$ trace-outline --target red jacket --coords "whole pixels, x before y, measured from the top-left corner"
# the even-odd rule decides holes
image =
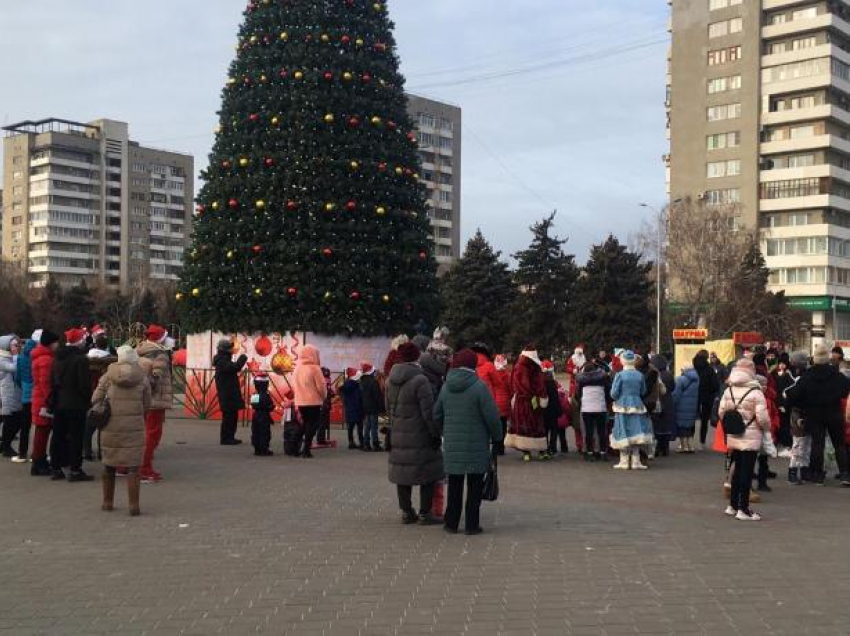
[[[36,426],[51,426],[53,420],[39,416],[42,408],[47,406],[50,395],[52,369],[54,357],[52,350],[39,344],[31,353],[33,385],[31,410],[32,414],[32,423]]]
[[[477,375],[484,383],[488,387],[495,400],[496,392],[496,380],[495,376],[497,372],[493,362],[489,360],[486,356],[480,353],[477,353]]]
[[[496,383],[494,396],[501,417],[509,418],[511,411],[511,403],[513,395],[511,381],[511,372],[509,369],[495,370]]]
[[[393,367],[401,362],[401,356],[396,349],[392,349],[388,355],[385,361],[383,370],[385,377],[389,377],[389,374]]]

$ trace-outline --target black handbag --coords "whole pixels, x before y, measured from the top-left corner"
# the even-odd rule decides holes
[[[490,465],[488,471],[484,474],[482,501],[497,502],[499,495],[498,466],[497,466],[498,461],[495,447],[490,454]]]
[[[91,407],[88,412],[87,417],[89,425],[98,431],[102,431],[108,426],[111,416],[111,406],[108,396],[101,402]]]

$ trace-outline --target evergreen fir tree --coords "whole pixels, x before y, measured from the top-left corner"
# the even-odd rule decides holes
[[[510,318],[508,308],[516,296],[516,290],[507,265],[500,260],[501,252],[494,251],[479,229],[469,242],[462,257],[449,271],[443,279],[442,294],[443,311],[440,323],[448,326],[457,341],[469,344],[481,341],[497,351],[503,350],[507,338],[506,325]]]
[[[512,327],[510,341],[512,350],[516,352],[529,345],[536,345],[541,355],[552,355],[565,352],[571,340],[570,328],[572,323],[570,316],[572,291],[578,274],[573,255],[565,254],[563,247],[568,241],[553,234],[555,211],[549,216],[531,227],[533,239],[529,248],[513,255],[519,262],[514,277],[518,292],[509,317]]]
[[[409,330],[420,318],[430,319],[437,306],[436,268],[412,123],[409,117],[390,19],[384,2],[369,0],[256,0],[248,4],[220,113],[220,125],[200,195],[194,231],[194,247],[189,252],[178,295],[187,330],[265,331],[302,330],[322,333],[372,335]]]
[[[650,277],[653,264],[641,263],[641,255],[630,251],[610,234],[605,243],[592,247],[590,258],[576,285],[572,317],[575,323],[577,341],[586,344],[593,351],[601,349],[611,350],[615,346],[631,348],[647,351],[652,338],[654,323],[654,315],[651,302],[654,287]]]
[[[78,326],[82,323],[69,323],[65,315],[65,305],[63,301],[64,294],[62,288],[53,277],[49,277],[47,282],[34,306],[34,311],[36,322],[40,328],[49,329],[59,334],[71,326]]]
[[[84,280],[81,280],[79,284],[67,290],[61,298],[61,302],[64,316],[70,325],[79,326],[84,324],[88,325],[92,321],[95,305],[94,296]]]
[[[140,297],[139,302],[135,310],[134,321],[144,324],[149,324],[157,320],[158,313],[156,300],[154,294],[150,288],[145,288]]]

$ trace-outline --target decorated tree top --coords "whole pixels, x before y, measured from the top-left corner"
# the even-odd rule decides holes
[[[220,125],[198,202],[193,248],[188,256],[178,295],[184,320],[189,330],[262,331],[300,330],[331,334],[375,335],[407,330],[420,319],[430,319],[436,309],[436,269],[413,128],[409,115],[386,4],[361,0],[257,0],[247,6],[220,113]]]

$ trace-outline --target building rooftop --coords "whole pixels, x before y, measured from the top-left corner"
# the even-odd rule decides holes
[[[49,118],[35,121],[28,120],[11,125],[3,127],[3,130],[7,132],[7,136],[23,134],[40,134],[48,132],[55,132],[85,135],[89,131],[100,131],[99,127],[95,125],[58,118]]]

